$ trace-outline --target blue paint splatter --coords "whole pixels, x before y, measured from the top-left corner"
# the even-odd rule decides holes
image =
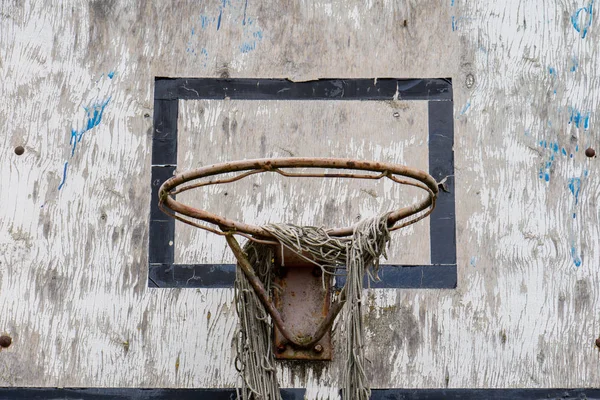
[[[452,31],[455,31],[456,29],[456,24],[455,17],[453,16],[451,17]]]
[[[240,46],[240,51],[243,53],[247,53],[256,49],[258,43],[262,41],[263,37],[263,31],[258,26],[254,26],[254,20],[249,17],[246,20],[246,24],[244,28],[244,40]]]
[[[203,66],[206,67],[208,62],[208,52],[206,48],[202,48],[200,53],[203,59]]]
[[[581,113],[580,111],[570,107],[570,111],[569,124],[574,123],[577,128],[583,127],[586,131],[589,127],[590,112]]]
[[[451,0],[451,6],[454,6],[455,4],[455,0]]]
[[[77,145],[81,140],[86,132],[90,130],[99,125],[102,119],[103,113],[105,108],[108,104],[110,100],[109,96],[104,102],[96,103],[84,108],[86,112],[86,116],[87,120],[84,128],[79,131],[75,129],[71,129],[71,137],[69,142],[72,147],[71,156],[73,156]]]
[[[247,53],[256,49],[259,43],[263,38],[263,32],[258,24],[254,24],[252,18],[247,15],[248,4],[248,0],[238,0],[232,3],[231,0],[219,0],[218,12],[215,16],[207,15],[200,15],[200,21],[201,29],[206,29],[215,23],[217,32],[225,22],[225,14],[227,7],[232,7],[236,9],[233,12],[234,18],[230,18],[230,22],[241,23],[243,30],[243,36],[242,41],[239,45],[239,48],[242,53]],[[198,54],[195,49],[196,45],[190,37],[186,51],[194,55],[202,55],[205,59],[205,67],[208,54],[207,48],[202,48]],[[196,28],[192,28],[192,37],[196,32]]]
[[[565,148],[560,148],[557,142],[549,142],[545,140],[540,140],[538,143],[540,147],[549,150],[548,155],[543,167],[539,168],[539,178],[543,179],[547,182],[551,181],[550,180],[550,175],[553,164],[557,157],[561,155],[566,157],[568,154]]]
[[[240,47],[240,51],[243,53],[247,53],[255,49],[256,47],[256,43],[254,42],[244,42]]]
[[[576,57],[572,57],[572,61],[571,72],[575,72],[577,70],[578,66],[578,61]]]
[[[200,15],[201,29],[205,30],[214,20],[214,17],[212,17],[204,15]],[[194,34],[194,32],[191,33]]]
[[[578,267],[581,266],[582,262],[581,259],[577,253],[577,251],[575,245],[572,245],[571,250],[571,256],[575,265]]]
[[[470,264],[472,267],[476,267],[477,258],[474,256],[472,256],[470,260]]]
[[[556,75],[556,69],[552,67],[548,67],[549,74],[552,75]]]
[[[471,105],[469,100],[468,102],[467,100],[467,102],[462,109],[460,113],[460,115],[463,115],[467,112]]]
[[[588,31],[592,23],[593,15],[593,6],[594,0],[591,0],[588,6],[579,8],[575,12],[571,17],[571,22],[574,28],[580,35],[583,40],[586,36]]]
[[[217,32],[220,28],[222,16],[222,10],[220,10],[217,23]]]
[[[109,96],[100,101],[95,101],[87,106],[83,106],[85,114],[83,127],[79,130],[75,128],[71,128],[70,132],[69,143],[71,147],[71,152],[70,156],[73,157],[78,144],[82,139],[85,133],[90,130],[99,125],[102,120],[103,114],[106,107],[112,98]],[[58,187],[58,191],[62,189],[66,182],[69,162],[65,161],[63,168],[62,180]],[[113,69],[106,74],[108,78],[112,80],[116,74]]]
[[[58,189],[59,190],[61,190],[65,183],[67,175],[68,162],[65,162],[63,170],[63,178],[61,183],[59,184]]]
[[[222,4],[219,11],[219,14],[217,22],[217,31],[220,29],[221,23],[222,18],[223,10],[226,6],[227,2],[227,0],[222,0]]]
[[[575,198],[575,205],[579,204],[578,203],[578,199],[581,187],[581,179],[579,178],[572,178],[569,180],[569,184],[568,186],[570,191],[573,195]]]

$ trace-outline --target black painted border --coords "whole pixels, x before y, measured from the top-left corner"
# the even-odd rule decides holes
[[[428,101],[429,139],[429,172],[439,181],[446,178],[445,191],[440,192],[436,208],[429,219],[430,227],[431,265],[382,265],[380,272],[381,281],[368,283],[373,288],[456,288],[457,284],[453,145],[454,141],[452,87],[451,79],[323,79],[305,82],[294,82],[284,79],[264,79],[166,78],[156,77],[155,82],[154,105],[154,131],[152,143],[152,160],[151,183],[152,192],[149,234],[149,287],[170,288],[206,288],[233,287],[235,266],[231,264],[207,264],[181,265],[174,262],[175,220],[164,215],[158,208],[157,191],[161,184],[172,175],[177,163],[177,125],[179,100],[221,99],[246,100],[346,100],[381,101],[398,99]]]
[[[216,400],[231,400],[236,398],[235,389],[151,389],[129,388],[0,388],[0,400],[144,400],[195,400],[199,399]],[[551,389],[376,389],[372,390],[371,400],[479,400],[483,399],[492,400],[522,400],[577,399],[600,400],[600,389],[595,388],[585,389],[568,389],[555,388]],[[305,389],[281,389],[282,400],[304,400]]]

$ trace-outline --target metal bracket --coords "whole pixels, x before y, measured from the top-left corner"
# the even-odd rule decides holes
[[[329,281],[323,289],[322,282],[323,277],[317,277],[313,275],[313,263],[302,261],[300,256],[296,262],[292,255],[285,257],[286,269],[281,271],[277,283],[283,285],[283,289],[279,295],[280,310],[273,302],[236,239],[231,232],[227,232],[225,237],[241,268],[266,310],[270,315],[276,328],[275,338],[278,332],[284,337],[276,345],[276,358],[319,360],[331,360],[331,354],[330,333],[333,322],[345,303],[345,290],[340,291],[337,301],[331,302],[331,279],[325,279]],[[308,310],[308,314],[316,316],[300,323],[298,319],[305,318],[304,313],[297,319],[295,313],[302,313]],[[288,328],[289,323],[300,331],[293,331]],[[288,317],[289,321],[285,323],[282,312]],[[329,341],[320,342],[329,334]],[[294,264],[299,267],[292,269],[288,267]]]
[[[327,275],[323,276],[321,268],[289,251],[284,252],[285,263],[281,259],[281,254],[279,250],[277,254],[274,283],[281,289],[274,292],[274,303],[288,329],[299,337],[309,337],[329,314],[331,299],[332,276]],[[275,358],[280,359],[305,360],[332,360],[331,327],[330,325],[324,335],[311,348],[300,348],[289,342],[275,326],[274,331],[274,338]]]

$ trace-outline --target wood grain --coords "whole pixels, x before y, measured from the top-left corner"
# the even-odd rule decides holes
[[[457,223],[459,287],[455,290],[375,290],[369,293],[367,320],[369,371],[374,387],[596,387],[600,385],[599,356],[593,342],[599,334],[599,233],[597,161],[582,154],[587,146],[598,147],[596,132],[599,89],[598,20],[589,1],[362,1],[245,2],[129,1],[54,2],[32,1],[0,3],[0,129],[6,139],[0,157],[0,331],[13,337],[13,345],[0,352],[0,386],[147,387],[235,387],[237,380],[232,354],[235,314],[231,289],[182,290],[147,289],[147,257],[153,86],[154,76],[272,77],[308,80],[323,77],[452,77],[454,86]],[[279,375],[283,387],[309,387],[312,398],[335,397],[343,358],[340,348],[344,332],[337,332],[335,361],[328,365],[282,363]],[[224,141],[211,143],[218,151],[202,153],[210,156],[254,154],[261,151],[251,136],[236,149]],[[233,109],[211,104],[205,107],[215,131]],[[271,110],[261,116],[255,104],[244,109],[246,123],[264,124]],[[318,146],[297,140],[293,145],[306,154]],[[385,132],[375,132],[369,141],[386,140]],[[187,133],[196,116],[181,123]],[[20,157],[12,150],[21,144],[26,150]],[[197,257],[196,253],[183,251],[178,257]],[[347,132],[363,136],[358,125]],[[185,116],[196,111],[184,105]],[[327,116],[326,109],[311,112]],[[246,197],[249,209],[257,206]]]

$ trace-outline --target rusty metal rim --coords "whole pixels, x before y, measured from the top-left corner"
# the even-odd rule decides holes
[[[388,178],[397,183],[415,186],[425,190],[428,195],[417,203],[394,211],[389,214],[388,221],[391,231],[413,223],[429,215],[433,210],[438,192],[438,184],[432,176],[421,170],[401,165],[381,162],[333,158],[271,158],[269,159],[258,159],[242,160],[211,165],[184,172],[169,179],[162,184],[159,190],[159,207],[167,214],[183,222],[221,235],[225,232],[236,232],[257,241],[261,238],[272,239],[271,234],[259,226],[236,221],[199,209],[178,202],[172,197],[177,193],[203,186],[232,182],[256,173],[267,172],[275,172],[288,177],[338,177],[368,179]],[[372,175],[345,173],[335,174],[329,173],[301,174],[287,173],[280,168],[322,168],[379,172],[379,175]],[[231,172],[245,172],[236,177],[227,179],[215,180],[190,185],[178,189],[182,184],[195,180]],[[350,236],[353,231],[353,226],[349,227],[328,229],[328,233],[333,236]],[[194,222],[179,216],[176,213],[204,221],[219,227],[220,231]],[[430,208],[426,213],[399,225],[394,225],[399,221]],[[398,176],[412,179],[412,181],[400,178]]]

